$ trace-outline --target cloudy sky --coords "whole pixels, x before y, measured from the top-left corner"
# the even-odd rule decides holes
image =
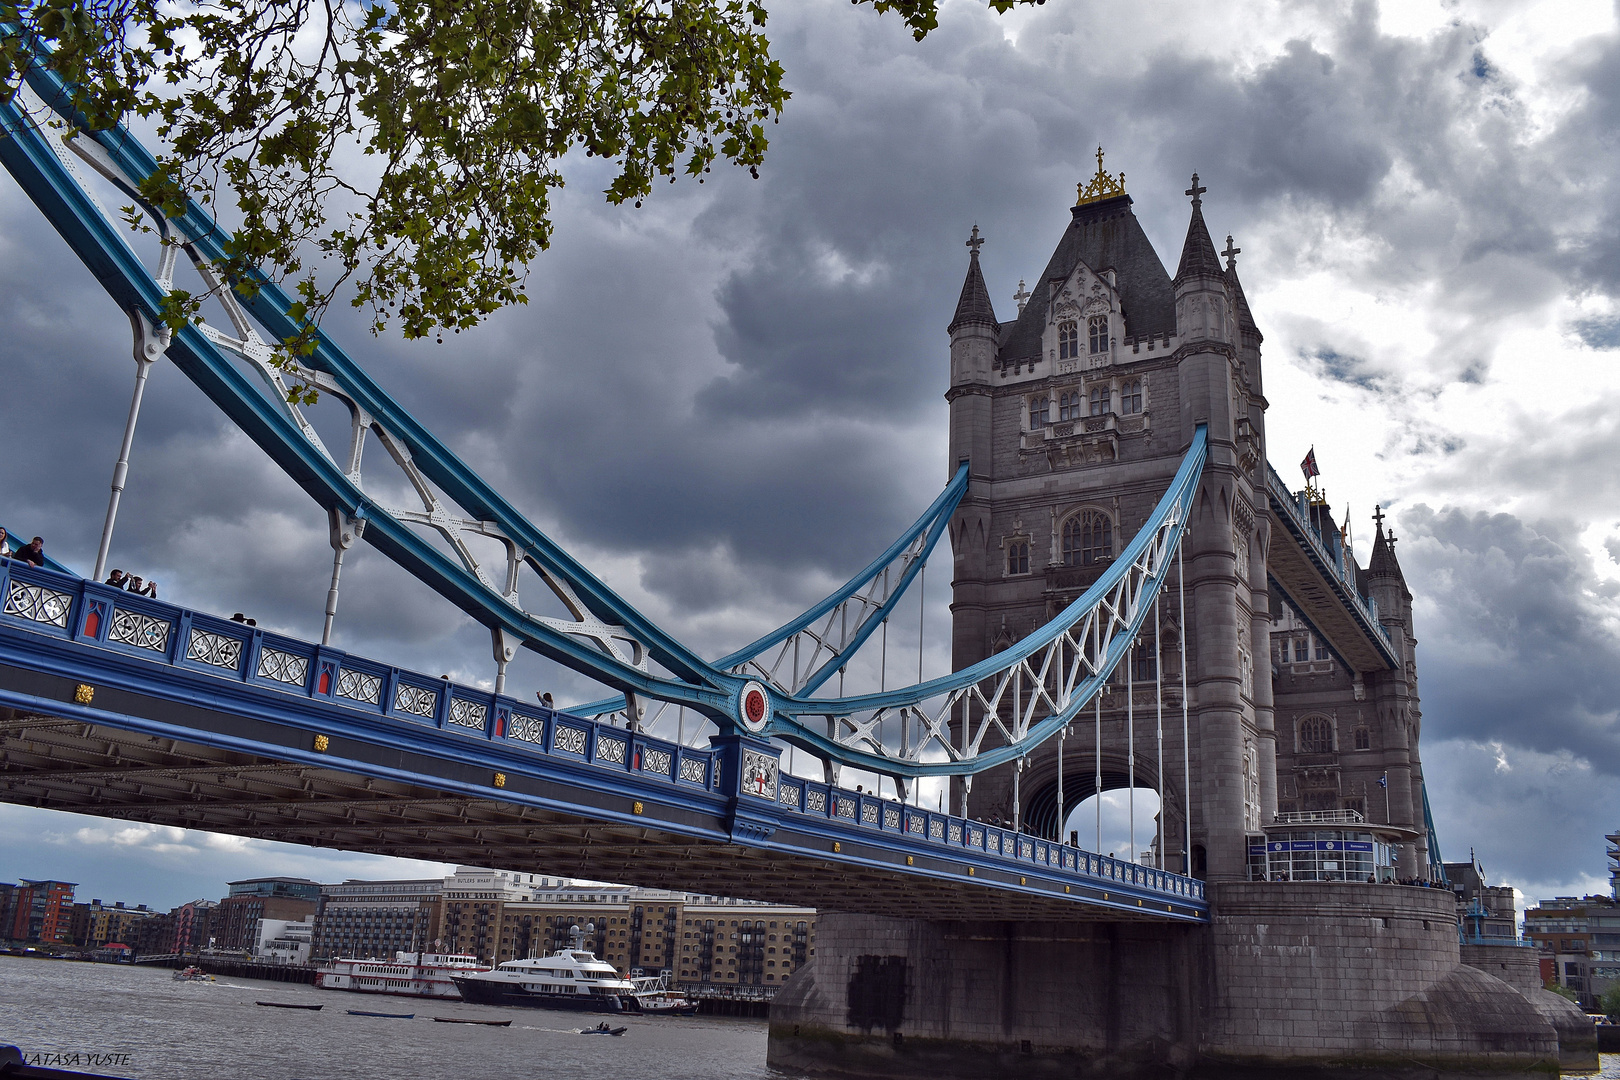
[[[1039,275],[1100,142],[1165,262],[1173,268],[1185,228],[1187,177],[1199,171],[1211,231],[1236,236],[1247,295],[1264,334],[1270,457],[1286,478],[1314,443],[1329,497],[1365,539],[1375,502],[1390,509],[1417,610],[1425,762],[1446,857],[1475,848],[1488,873],[1533,897],[1605,889],[1602,834],[1620,826],[1620,472],[1620,146],[1620,40],[1613,6],[1595,1],[1103,3],[1062,0],[1000,18],[972,0],[945,0],[939,30],[918,45],[897,21],[838,0],[799,0],[775,10],[769,31],[793,92],[759,181],[728,174],[659,189],[641,210],[605,206],[598,163],[574,162],[553,248],[533,265],[528,305],[442,346],[369,338],[345,315],[329,324],[385,387],[587,565],[685,640],[713,656],[802,610],[897,534],[945,481],[946,333],[974,223],[986,234],[983,269],[1003,319],[1019,281]],[[112,563],[159,579],[165,599],[316,637],[330,562],[323,515],[172,368],[158,368],[148,394]],[[5,296],[0,524],[45,536],[58,559],[89,569],[132,380],[128,325],[9,178],[0,177],[0,295]],[[420,866],[0,806],[0,878],[59,876],[84,883],[81,893],[168,906],[260,872],[327,878],[421,872]],[[486,634],[373,552],[362,548],[346,565],[337,643],[362,655],[475,682],[493,679]],[[513,666],[513,687],[578,701],[591,687],[535,659]],[[946,669],[943,559],[929,604],[924,665]]]

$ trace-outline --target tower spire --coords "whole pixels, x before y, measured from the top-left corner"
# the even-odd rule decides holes
[[[1202,275],[1221,277],[1224,272],[1201,212],[1201,197],[1208,189],[1200,185],[1198,174],[1193,173],[1191,187],[1184,193],[1192,199],[1192,213],[1182,255],[1175,278],[1178,283],[1187,278]]]
[[[979,249],[985,242],[975,223],[966,245],[970,250],[970,262],[955,314],[947,332],[954,334],[960,328],[972,325],[986,326],[995,329],[1000,327],[979,265]]]

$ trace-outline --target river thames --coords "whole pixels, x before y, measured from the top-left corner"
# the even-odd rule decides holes
[[[623,1037],[585,1037],[576,1030],[599,1021],[599,1016],[319,990],[309,986],[222,977],[215,983],[176,982],[167,968],[54,961],[0,956],[0,1043],[16,1044],[27,1056],[54,1055],[42,1063],[139,1080],[399,1080],[463,1080],[487,1077],[556,1077],[571,1080],[760,1080],[786,1075],[766,1068],[766,1022],[725,1018],[624,1018],[613,1022],[630,1028]],[[513,1021],[509,1029],[432,1022],[433,1015]],[[413,1021],[347,1015],[348,1008],[414,1014]],[[259,1000],[324,1005],[320,1012],[257,1007]]]

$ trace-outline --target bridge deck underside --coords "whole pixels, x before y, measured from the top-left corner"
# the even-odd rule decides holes
[[[709,893],[898,917],[1007,920],[1120,921],[1136,918],[1129,912],[1089,910],[1067,900],[1041,898],[963,882],[950,882],[681,835],[655,826],[608,824],[562,813],[331,768],[317,767],[15,709],[0,709],[0,799],[23,805],[328,848]]]
[[[1391,667],[1388,643],[1375,639],[1376,630],[1356,617],[1350,606],[1353,602],[1344,583],[1326,568],[1290,518],[1272,506],[1271,519],[1274,539],[1268,554],[1268,572],[1293,605],[1334,648],[1345,662],[1358,672],[1381,671]]]

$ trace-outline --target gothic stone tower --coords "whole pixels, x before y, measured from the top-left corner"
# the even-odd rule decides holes
[[[1141,228],[1121,181],[1101,171],[1082,189],[1068,225],[1032,293],[1020,288],[1016,318],[998,321],[980,270],[975,228],[966,280],[950,328],[950,470],[969,462],[971,486],[953,520],[953,665],[960,669],[1023,637],[1082,594],[1138,530],[1168,486],[1199,424],[1208,425],[1210,450],[1185,544],[1187,633],[1183,636],[1174,602],[1162,606],[1157,650],[1150,641],[1131,662],[1136,701],[1128,704],[1123,671],[1102,702],[1102,787],[1159,787],[1153,679],[1157,663],[1166,679],[1164,867],[1181,870],[1190,828],[1190,866],[1203,877],[1235,879],[1246,876],[1246,837],[1276,812],[1276,766],[1270,679],[1256,677],[1256,659],[1269,655],[1261,342],[1231,261],[1222,266],[1203,219],[1201,189],[1194,176],[1191,217],[1176,275],[1171,278]],[[1056,801],[1059,750],[1049,743],[1015,775],[1011,768],[979,778],[967,794],[975,817],[1019,818],[1029,830],[1055,837],[1062,821]],[[1095,791],[1097,769],[1089,709],[1063,746],[1064,812]],[[1181,766],[1180,649],[1185,635],[1190,716],[1190,807]],[[1127,754],[1127,717],[1135,714],[1135,764]]]

